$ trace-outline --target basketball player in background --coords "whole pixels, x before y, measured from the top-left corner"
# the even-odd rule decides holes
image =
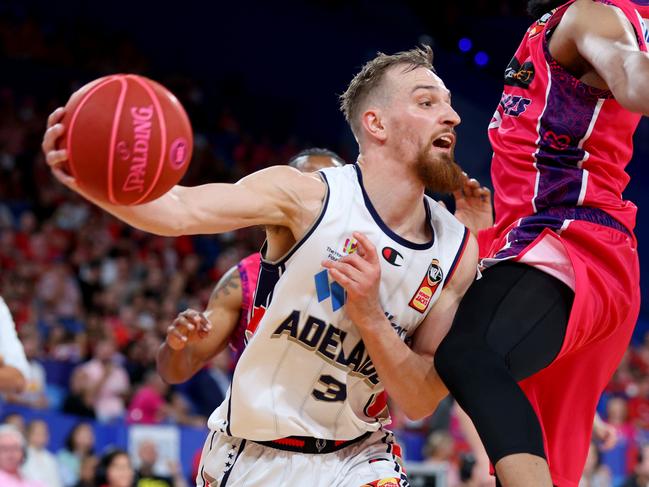
[[[359,163],[308,175],[286,166],[272,167],[247,176],[236,184],[210,184],[191,188],[178,186],[155,201],[137,206],[124,207],[95,202],[114,215],[137,228],[161,235],[220,233],[248,226],[285,227],[288,232],[267,232],[251,323],[246,328],[247,345],[235,369],[229,396],[209,419],[210,434],[205,443],[198,480],[199,485],[408,485],[391,433],[382,427],[389,420],[385,391],[411,419],[428,416],[447,392],[431,364],[438,344],[448,330],[460,300],[476,274],[477,244],[464,225],[424,193],[426,186],[441,193],[459,189],[464,178],[453,157],[456,138],[454,128],[461,120],[450,105],[450,94],[432,68],[432,52],[429,47],[372,59],[354,78],[341,100],[344,111],[360,147]],[[168,341],[159,354],[159,369],[167,381],[176,382],[188,359],[184,347],[209,333],[209,324],[196,320],[188,337]],[[66,129],[59,124],[63,110],[57,110],[51,117],[42,147],[57,179],[88,198],[60,165],[68,155],[54,146]]]
[[[30,373],[29,365],[22,344],[19,340],[17,335],[14,321],[4,300],[0,295],[0,393],[20,393],[25,389]]]
[[[188,371],[188,378],[205,365],[215,356],[226,348],[228,342],[235,352],[237,361],[243,350],[245,329],[249,320],[249,315],[252,310],[253,299],[259,275],[261,260],[261,254],[257,252],[246,257],[226,272],[216,285],[203,315],[210,321],[212,331],[208,342],[207,337],[196,345],[202,349],[199,357],[197,357],[196,370]],[[327,167],[340,167],[345,164],[344,160],[334,152],[326,149],[316,148],[311,148],[302,151],[289,160],[288,166],[293,167],[304,173],[314,172]],[[182,333],[187,330],[179,323],[187,319],[186,315],[196,313],[192,310],[186,310],[178,316],[178,333]],[[286,231],[283,227],[266,230],[269,231]],[[177,333],[170,329],[169,333]]]
[[[452,327],[435,356],[435,366],[450,391],[474,423],[502,486],[577,486],[588,451],[596,404],[628,345],[639,312],[640,296],[637,246],[633,232],[637,207],[621,197],[629,178],[624,169],[632,155],[632,136],[642,114],[649,115],[649,60],[646,29],[640,14],[649,10],[628,0],[529,1],[529,9],[539,20],[531,26],[505,73],[505,91],[488,130],[493,148],[492,177],[495,190],[496,226],[480,236],[484,271],[465,296]]]

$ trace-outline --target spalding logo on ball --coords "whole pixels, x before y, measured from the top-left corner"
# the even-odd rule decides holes
[[[192,154],[193,140],[191,125],[183,107],[174,95],[161,85],[145,77],[127,74],[120,74],[100,78],[86,85],[72,95],[66,106],[66,113],[62,122],[66,130],[60,146],[68,151],[69,170],[83,190],[98,200],[120,205],[135,205],[154,200],[164,194],[180,180],[186,171]]]

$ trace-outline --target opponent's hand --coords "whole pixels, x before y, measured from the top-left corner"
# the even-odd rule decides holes
[[[462,223],[475,235],[481,230],[489,228],[493,226],[493,209],[491,201],[491,192],[487,187],[481,186],[477,179],[469,178],[464,172],[464,180],[461,188],[457,191],[453,193],[456,205],[455,216]]]
[[[207,336],[211,329],[211,324],[207,318],[201,313],[191,309],[187,309],[179,314],[173,322],[167,329],[166,342],[170,348],[176,351],[182,350],[189,344],[199,341]]]
[[[365,235],[355,232],[352,236],[359,242],[355,253],[348,255],[337,261],[326,260],[322,263],[323,267],[327,268],[331,277],[345,289],[347,295],[344,309],[347,316],[358,326],[375,323],[379,319],[385,318],[379,299],[379,288],[381,273],[380,265],[376,249]]]
[[[63,149],[57,151],[56,146],[57,140],[65,133],[65,127],[60,123],[65,113],[65,109],[60,107],[50,114],[48,118],[46,131],[42,143],[42,149],[47,163],[50,167],[54,176],[62,183],[71,189],[78,192],[79,188],[75,178],[70,175],[65,169],[65,164],[68,159],[67,151]]]
[[[616,427],[600,419],[595,419],[593,426],[593,434],[596,440],[598,440],[600,450],[607,451],[615,447],[619,439],[618,433]]]

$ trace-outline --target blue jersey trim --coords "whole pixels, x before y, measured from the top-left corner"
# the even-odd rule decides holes
[[[453,262],[450,267],[448,274],[443,286],[445,288],[448,283],[450,282],[465,251],[469,238],[469,231],[465,226],[463,237]]]
[[[432,237],[430,241],[425,243],[414,243],[400,236],[391,230],[384,222],[374,207],[363,185],[362,173],[358,165],[354,164],[359,184],[361,188],[366,208],[367,208],[375,222],[381,229],[381,230],[393,240],[403,246],[415,250],[426,250],[432,247],[435,241],[435,234],[431,222],[431,211],[425,197],[423,201],[426,213],[426,222],[430,230]]]

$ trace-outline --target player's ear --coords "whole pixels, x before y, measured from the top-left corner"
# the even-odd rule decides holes
[[[387,134],[382,116],[381,110],[377,108],[369,108],[362,114],[361,121],[363,129],[368,135],[370,137],[380,141],[385,141],[387,137]]]

